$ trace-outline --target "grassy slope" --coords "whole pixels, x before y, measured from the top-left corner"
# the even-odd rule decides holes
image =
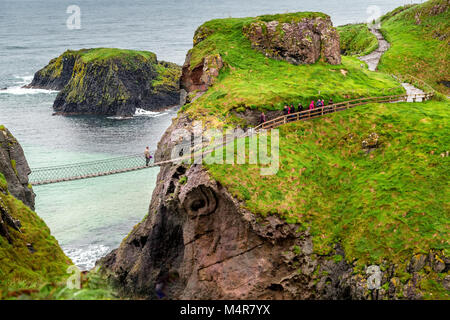
[[[388,14],[382,18],[382,31],[386,38],[391,43],[391,47],[382,57],[378,69],[383,72],[392,73],[409,74],[419,78],[427,82],[437,90],[448,95],[450,93],[450,89],[437,82],[444,80],[450,81],[450,51],[448,51],[450,31],[450,14],[448,9],[444,12],[437,15],[432,15],[431,13],[434,6],[439,5],[448,4],[448,0],[432,0],[416,6],[403,8],[399,8],[393,12]],[[415,24],[416,20],[416,13],[420,18],[421,22],[420,25]],[[445,37],[442,41],[439,37]]]
[[[66,280],[69,275],[66,271],[72,263],[59,246],[57,241],[51,234],[45,223],[37,214],[11,195],[0,192],[0,198],[7,206],[9,211],[14,219],[19,219],[22,225],[20,233],[11,228],[8,229],[14,241],[11,245],[7,240],[0,236],[0,300],[5,299],[29,298],[34,299],[112,299],[116,296],[102,278],[92,272],[83,278],[81,290],[74,289],[70,290],[66,288]],[[0,173],[0,189],[6,191],[7,183],[2,173]],[[27,243],[31,243],[36,252],[32,254],[27,247]]]
[[[183,108],[186,112],[194,117],[206,119],[210,124],[219,126],[225,122],[240,123],[230,111],[234,109],[242,112],[246,108],[271,109],[281,109],[285,103],[299,103],[308,104],[313,99],[321,97],[326,100],[330,98],[337,102],[351,98],[396,94],[400,94],[404,92],[392,78],[384,74],[371,72],[361,67],[361,62],[355,58],[344,56],[342,65],[334,66],[320,62],[313,65],[306,65],[296,66],[283,61],[279,61],[268,58],[258,51],[251,48],[250,42],[244,35],[242,31],[244,26],[261,18],[240,18],[236,19],[223,19],[209,21],[199,28],[199,33],[209,35],[206,39],[196,44],[192,50],[191,69],[200,63],[203,57],[216,54],[220,54],[226,66],[221,70],[218,81],[199,99]],[[282,16],[264,16],[264,20],[270,21],[277,18],[284,21],[300,19],[301,14]],[[347,75],[341,74],[341,69],[347,71]]]
[[[357,259],[358,266],[374,263],[379,264],[385,259],[405,268],[414,253],[428,253],[430,249],[443,250],[446,256],[450,255],[449,205],[450,191],[447,179],[450,157],[442,158],[440,154],[450,149],[448,102],[429,102],[422,104],[382,104],[362,106],[310,121],[295,123],[280,127],[280,169],[277,175],[262,177],[256,165],[207,165],[209,172],[233,194],[244,202],[246,207],[253,212],[264,216],[272,214],[284,217],[287,221],[301,224],[304,229],[309,228],[313,238],[315,251],[320,254],[327,254],[338,241],[343,245],[348,262]],[[361,148],[361,141],[373,132],[379,133],[382,146],[367,155]]]
[[[378,41],[375,35],[371,33],[366,24],[348,24],[350,25],[340,26],[337,29],[339,33],[340,37],[341,52],[345,55],[352,56],[354,55],[359,56],[367,55],[378,48]]]
[[[21,233],[9,227],[9,231],[13,239],[13,244],[9,244],[5,238],[0,237],[0,289],[15,283],[22,283],[26,285],[32,283],[49,281],[50,282],[59,280],[65,275],[67,267],[71,264],[70,259],[66,257],[43,220],[38,217],[32,210],[10,194],[6,194],[0,193],[0,198],[6,205],[14,219],[19,219],[22,225]],[[7,183],[3,176],[0,172],[0,188],[7,191]],[[32,244],[36,252],[31,254],[27,247],[28,243]]]

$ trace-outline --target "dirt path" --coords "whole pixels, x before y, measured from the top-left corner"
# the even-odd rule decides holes
[[[384,38],[380,31],[381,24],[376,24],[378,25],[373,26],[370,30],[376,37],[378,41],[379,45],[377,49],[371,53],[365,56],[359,57],[360,60],[363,61],[367,63],[370,71],[374,71],[376,70],[381,57],[390,47],[390,45]]]
[[[376,24],[370,30],[376,37],[380,46],[376,50],[369,54],[365,56],[359,57],[359,61],[360,60],[367,63],[370,71],[376,71],[377,68],[382,55],[390,48],[390,44],[386,41],[381,33],[380,29],[381,27],[380,23]],[[414,102],[413,98],[416,94],[419,95],[425,92],[408,83],[402,83],[402,85],[405,89],[408,96],[407,102]],[[422,98],[417,98],[416,102],[422,102]]]

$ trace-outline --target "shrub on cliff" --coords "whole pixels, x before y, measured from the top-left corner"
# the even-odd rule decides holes
[[[378,48],[378,41],[375,35],[371,33],[369,29],[366,24],[348,24],[350,25],[340,26],[337,29],[339,33],[340,37],[340,46],[342,54],[350,56],[354,55],[359,56],[367,55]]]

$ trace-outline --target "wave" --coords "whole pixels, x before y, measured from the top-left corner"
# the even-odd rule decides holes
[[[168,114],[166,113],[168,112],[157,112],[149,111],[144,109],[138,108],[137,107],[134,116],[136,117],[140,116],[153,117],[157,117]]]
[[[15,78],[17,79],[14,86],[3,88],[5,89],[0,89],[0,94],[24,95],[35,94],[43,94],[41,93],[50,94],[56,93],[59,91],[55,90],[40,89],[32,88],[23,88],[23,86],[28,84],[32,81],[33,77],[33,75],[29,75],[21,76],[16,75]]]
[[[13,86],[15,87],[11,87],[4,89],[0,89],[0,94],[24,95],[37,94],[43,94],[41,93],[47,94],[51,94],[59,92],[55,90],[38,89],[32,88],[24,88],[21,86]]]
[[[76,247],[63,248],[66,254],[72,261],[72,262],[82,270],[90,270],[95,266],[95,262],[107,254],[111,249],[104,245],[88,245],[83,247]]]
[[[129,116],[109,116],[111,117],[107,117],[107,119],[116,120],[128,120],[133,118]]]

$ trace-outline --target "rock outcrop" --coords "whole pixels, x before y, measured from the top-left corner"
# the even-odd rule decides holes
[[[320,59],[331,64],[336,65],[341,63],[340,46],[339,34],[333,26],[330,17],[316,17],[312,18],[306,18],[300,21],[292,22],[281,22],[276,20],[267,22],[263,21],[253,22],[244,28],[244,32],[250,41],[253,47],[271,58],[283,60],[293,64],[312,64],[316,62]]]
[[[171,63],[157,61],[156,55],[150,52],[100,48],[98,49],[85,49],[77,51],[67,51],[59,57],[50,61],[46,67],[36,73],[32,82],[27,87],[61,90],[57,96],[53,107],[55,112],[59,114],[95,114],[125,116],[130,116],[134,114],[137,108],[156,111],[179,104],[180,97],[179,88],[180,67]]]
[[[0,173],[2,173],[7,182],[9,192],[15,197],[34,210],[35,201],[35,195],[30,185],[28,176],[31,172],[21,146],[9,131],[4,127],[0,125]]]
[[[220,54],[205,56],[200,63],[194,66],[191,65],[191,53],[188,53],[186,60],[183,66],[181,80],[181,86],[187,93],[196,91],[201,92],[205,92],[215,81],[219,75],[219,71],[223,68],[224,64]]]

